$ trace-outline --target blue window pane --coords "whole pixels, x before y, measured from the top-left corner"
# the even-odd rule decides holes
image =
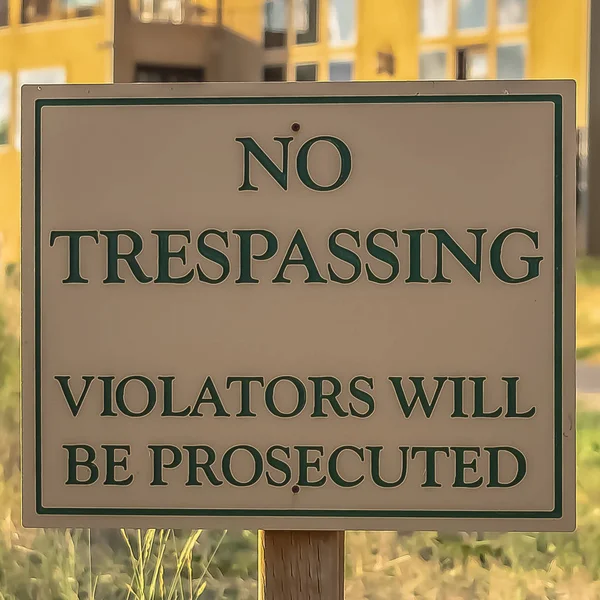
[[[356,40],[356,0],[329,0],[329,29],[330,43],[334,45],[354,44]]]
[[[419,57],[419,78],[423,80],[440,80],[446,78],[446,69],[447,61],[446,52],[442,51],[422,52]]]
[[[287,28],[287,19],[286,0],[266,0],[265,5],[265,31],[274,32],[285,32]]]
[[[353,78],[353,62],[349,61],[337,61],[329,63],[329,77],[330,81],[351,81]]]
[[[498,0],[498,23],[500,27],[507,27],[526,24],[527,20],[527,0]]]
[[[420,7],[420,34],[427,37],[439,37],[447,35],[448,31],[449,11],[448,0],[421,0]]]
[[[517,44],[513,45],[507,45],[499,46],[497,50],[497,79],[522,79],[525,75],[525,46],[522,44]]]
[[[463,30],[468,29],[483,28],[487,26],[487,0],[459,0],[458,9],[458,29]]]

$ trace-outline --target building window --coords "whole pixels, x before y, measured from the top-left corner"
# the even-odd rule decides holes
[[[489,77],[488,59],[488,52],[486,47],[469,47],[457,49],[456,79],[461,80],[486,79]]]
[[[31,23],[69,18],[77,18],[93,16],[102,12],[103,0],[23,0],[21,14],[21,23]]]
[[[525,75],[525,44],[498,45],[497,52],[497,79],[522,79]]]
[[[420,0],[420,12],[421,52],[419,56],[419,78],[424,79],[440,79],[447,76],[462,80],[476,80],[493,78],[504,79],[519,79],[525,77],[527,47],[520,37],[515,36],[527,23],[528,0]],[[517,28],[510,37],[506,31]]]
[[[288,0],[266,0],[265,4],[264,27],[264,48],[281,48],[286,46],[287,42],[288,3]]]
[[[527,0],[498,0],[498,23],[499,27],[507,27],[526,24],[527,18]]]
[[[20,129],[21,115],[20,117],[21,95],[21,87],[26,84],[35,85],[60,84],[66,83],[66,70],[62,67],[49,67],[43,68],[19,71],[17,77],[17,96],[16,111],[14,145],[20,151],[21,134]]]
[[[8,0],[0,0],[0,27],[6,27],[8,24],[8,14],[9,16],[8,7]]]
[[[487,26],[487,0],[458,0],[458,30],[465,30],[483,28]]]
[[[353,75],[354,65],[352,61],[333,61],[329,63],[329,81],[352,81]]]
[[[0,72],[0,145],[5,145],[9,143],[9,133],[11,110],[11,74]]]
[[[447,35],[449,22],[449,0],[420,0],[420,32],[423,37],[441,37]]]
[[[316,43],[318,39],[318,0],[296,0],[294,4],[294,26],[296,33],[296,44],[307,44]]]
[[[356,0],[329,0],[329,32],[330,44],[333,46],[350,45],[356,43]]]
[[[318,69],[318,65],[314,63],[309,63],[305,64],[300,64],[296,66],[296,81],[317,81]]]
[[[66,17],[90,17],[97,13],[97,9],[103,2],[100,0],[57,0],[63,12],[66,11]]]
[[[447,55],[445,51],[429,51],[420,53],[419,58],[419,79],[426,80],[436,80],[445,79],[447,74]]]
[[[148,83],[166,83],[189,82],[202,82],[206,81],[204,68],[174,67],[170,66],[143,64],[136,65],[135,82]]]
[[[264,67],[263,68],[263,81],[268,82],[283,82],[287,81],[286,70],[286,65],[269,65]]]
[[[22,7],[22,23],[29,23],[49,20],[51,4],[50,0],[23,0]]]

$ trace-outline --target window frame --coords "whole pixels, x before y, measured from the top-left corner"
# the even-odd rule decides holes
[[[498,74],[498,58],[499,50],[504,47],[523,47],[523,76],[515,80],[522,80],[527,78],[529,59],[529,45],[526,39],[520,38],[509,38],[497,42],[495,50],[496,79],[499,79]]]
[[[321,11],[324,3],[319,0],[291,0],[292,12],[292,23],[293,45],[302,47],[319,44],[320,42]],[[296,12],[299,2],[306,2],[309,10],[308,15],[308,28],[307,32],[299,33],[296,24]],[[314,13],[314,39],[310,39],[306,41],[300,41],[300,36],[305,35],[311,32],[311,26],[312,24],[311,17]],[[312,14],[310,10],[313,2],[315,10]]]
[[[488,44],[473,44],[469,45],[461,45],[456,48],[455,55],[455,67],[454,74],[456,80],[475,81],[479,81],[490,78],[491,63],[490,56],[490,49]],[[468,74],[469,68],[469,54],[484,56],[486,61],[487,77],[482,79],[469,78]]]
[[[419,58],[422,54],[446,49],[449,57],[447,64],[447,79],[456,79],[458,51],[469,47],[486,46],[488,50],[488,79],[498,79],[498,71],[497,56],[499,47],[525,44],[523,79],[529,77],[530,60],[530,50],[528,36],[530,25],[530,4],[527,0],[526,22],[520,25],[508,26],[499,26],[497,18],[498,0],[487,0],[487,28],[478,28],[459,30],[457,20],[458,14],[459,0],[449,0],[451,19],[447,35],[443,37],[424,36],[421,32],[420,27],[421,13],[418,14],[420,34],[418,40],[417,56],[414,66],[417,80],[421,78]]]
[[[496,8],[495,20],[497,27],[500,32],[508,32],[522,29],[527,27],[529,22],[530,11],[530,7],[529,0],[524,0],[525,4],[525,18],[523,22],[519,23],[501,24],[500,21],[500,4],[502,0],[495,0],[495,10]]]
[[[266,45],[267,37],[267,31],[266,26],[267,22],[266,13],[266,7],[269,1],[270,0],[263,0],[262,15],[262,49],[265,51],[279,51],[284,50],[288,47],[290,38],[290,9],[293,0],[279,0],[285,5],[285,23],[286,25],[285,32],[281,33],[283,37],[283,41],[282,45]],[[275,34],[277,32],[271,32]]]
[[[445,58],[445,63],[444,68],[445,74],[443,80],[449,80],[449,66],[451,62],[449,56],[451,52],[451,48],[444,46],[436,46],[430,47],[420,48],[418,54],[418,81],[439,81],[440,79],[423,78],[421,72],[421,56],[428,54],[444,54]]]
[[[262,65],[262,82],[288,82],[288,65],[283,62],[281,63],[267,63]],[[265,79],[265,73],[267,69],[274,69],[276,68],[281,69],[282,73],[282,79]]]
[[[485,24],[481,26],[468,27],[462,28],[460,26],[460,4],[461,0],[452,0],[454,13],[452,21],[453,27],[457,35],[462,36],[474,33],[489,32],[491,29],[491,22],[490,22],[492,3],[488,0],[472,0],[475,1],[483,1],[485,8]]]
[[[423,3],[427,0],[419,0],[419,11],[418,15],[419,21],[419,35],[421,39],[432,40],[438,40],[446,38],[449,36],[453,25],[453,20],[452,15],[454,7],[454,0],[445,0],[446,4],[446,28],[445,33],[431,35],[424,32],[421,27],[423,19]]]
[[[266,46],[266,10],[267,0],[262,0],[263,4],[262,17],[262,58],[260,66],[263,73],[265,68],[271,65],[286,64],[287,68],[286,78],[288,82],[297,81],[296,72],[296,66],[306,64],[317,64],[317,81],[323,81],[328,78],[328,62],[353,62],[353,78],[358,70],[356,62],[356,46],[360,24],[358,20],[360,15],[358,3],[365,0],[351,0],[355,3],[353,10],[354,28],[353,32],[354,38],[340,43],[331,41],[329,29],[329,15],[330,7],[329,0],[318,0],[313,4],[317,7],[315,24],[316,42],[306,41],[300,44],[296,43],[299,34],[296,28],[298,21],[294,13],[298,0],[285,0],[287,29],[285,35],[286,43],[282,46]],[[281,25],[279,20],[276,24]]]
[[[351,40],[347,41],[336,42],[332,41],[331,30],[331,13],[332,9],[335,5],[335,0],[328,0],[323,9],[327,9],[327,43],[329,47],[337,49],[338,48],[344,48],[356,45],[358,37],[358,4],[359,0],[341,0],[344,2],[351,2],[353,7],[353,35]]]
[[[353,57],[334,56],[328,58],[327,63],[327,71],[328,81],[333,82],[343,83],[344,82],[353,81],[355,77],[356,67],[356,62]],[[331,79],[331,66],[334,64],[345,64],[351,66],[351,75],[350,79],[336,80]]]
[[[315,61],[304,61],[298,62],[293,64],[294,82],[315,82],[319,81],[319,74],[320,68],[319,62]],[[315,79],[307,80],[298,80],[298,68],[303,66],[315,66]]]

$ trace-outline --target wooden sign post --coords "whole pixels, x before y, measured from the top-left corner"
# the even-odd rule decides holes
[[[261,531],[259,533],[259,600],[344,600],[345,531]]]

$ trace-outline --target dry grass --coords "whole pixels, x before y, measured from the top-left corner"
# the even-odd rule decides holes
[[[597,600],[600,596],[600,582],[584,567],[569,569],[559,566],[559,561],[550,561],[545,568],[531,569],[523,567],[517,559],[513,565],[505,558],[491,558],[482,561],[481,557],[468,555],[463,559],[450,558],[442,549],[435,547],[435,534],[415,534],[409,539],[398,539],[397,533],[374,533],[362,532],[348,535],[348,580],[346,588],[346,600],[410,600],[417,599],[440,600]],[[423,545],[432,552],[408,550],[418,537],[424,542],[430,536],[430,545]],[[510,542],[507,536],[499,536],[497,548],[505,551]],[[531,536],[532,554],[539,553],[535,543],[535,538]],[[519,541],[527,541],[526,536],[522,535]]]

